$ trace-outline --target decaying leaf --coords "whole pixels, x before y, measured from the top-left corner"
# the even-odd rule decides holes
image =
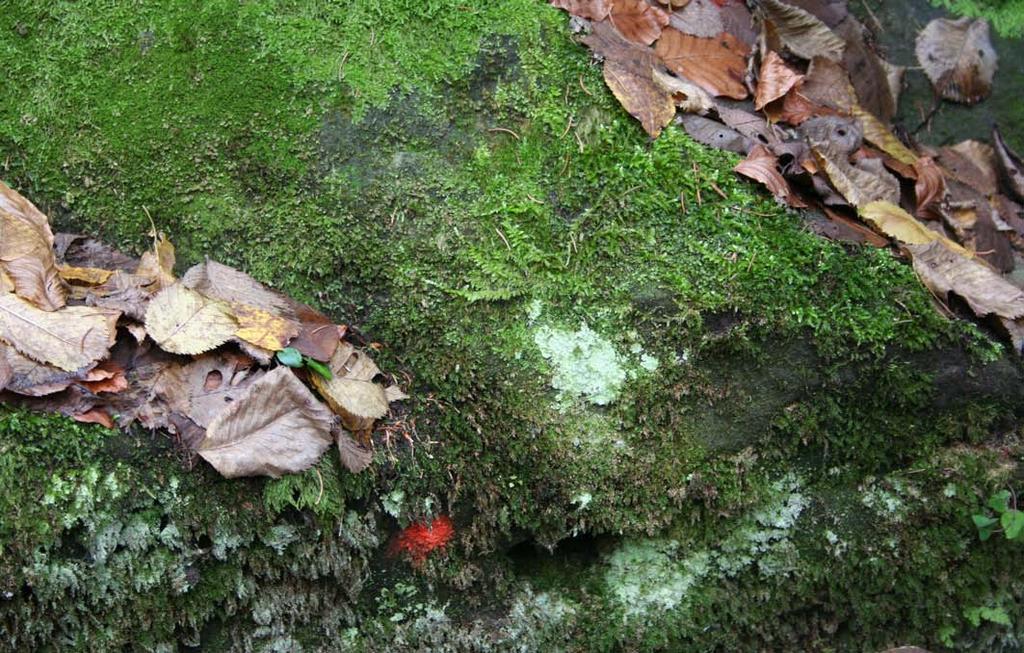
[[[966,140],[951,146],[939,149],[938,160],[939,164],[949,172],[953,178],[985,195],[992,195],[998,191],[998,177],[995,152],[990,145],[975,140]]]
[[[261,475],[274,477],[307,469],[313,465],[333,441],[331,430],[334,417],[298,379],[289,368],[279,366],[253,384],[243,396],[231,404],[213,420],[206,432],[206,437],[197,445],[197,452],[227,478]]]
[[[606,0],[550,0],[550,4],[554,6],[565,10],[573,15],[595,21],[600,21],[606,18],[610,11],[610,3]]]
[[[675,115],[676,109],[674,97],[653,79],[654,59],[650,54],[645,53],[637,61],[623,62],[609,59],[605,61],[603,72],[606,84],[625,109],[640,122],[645,131],[653,138],[659,136],[663,128],[669,124]]]
[[[816,161],[831,183],[852,206],[860,208],[874,201],[886,201],[896,205],[899,201],[900,189],[898,180],[885,170],[881,161],[877,159],[869,159],[858,161],[856,165],[851,165],[841,156],[837,156],[828,150],[816,148],[812,149]]]
[[[755,109],[760,111],[769,103],[786,95],[793,87],[802,82],[803,76],[788,66],[776,52],[770,50],[762,61],[755,97]]]
[[[113,420],[107,412],[102,408],[95,407],[80,413],[71,414],[72,419],[79,422],[86,423],[91,423],[100,425],[108,429],[114,429],[115,425]]]
[[[947,243],[938,240],[927,244],[909,245],[915,271],[925,284],[939,297],[945,297],[950,291],[965,300],[975,314],[981,317],[992,315],[1007,319],[1014,320],[1024,316],[1024,291],[1011,283],[982,262],[964,256],[948,247]]]
[[[946,193],[945,178],[940,168],[932,157],[921,157],[913,164],[916,175],[915,188],[915,194],[917,206],[916,212],[919,217],[934,217],[934,209],[942,200]]]
[[[66,371],[76,371],[88,367],[105,356],[114,342],[116,333],[117,312],[91,307],[71,306],[55,311],[41,310],[21,297],[9,293],[0,296],[0,338],[25,355],[37,361],[49,364]]]
[[[734,168],[735,172],[760,182],[778,199],[793,207],[806,207],[806,204],[794,195],[789,185],[777,168],[777,157],[762,145],[757,144],[751,150],[746,159],[742,161]]]
[[[858,101],[855,90],[850,81],[847,71],[838,63],[825,57],[817,57],[812,60],[800,89],[802,95],[815,104],[823,106],[845,113],[850,113]]]
[[[51,365],[35,361],[20,353],[12,347],[0,343],[0,369],[7,371],[7,378],[2,388],[18,394],[34,397],[44,396],[65,390],[74,382],[82,378],[83,373],[79,371],[66,371]]]
[[[991,91],[993,78],[997,67],[997,54],[990,41],[989,25],[986,20],[965,17],[955,20],[940,18],[931,21],[919,34],[916,43],[916,56],[936,91],[943,98],[972,105],[987,97]]]
[[[716,148],[744,154],[751,148],[751,141],[737,131],[708,118],[695,115],[685,115],[680,119],[687,134],[697,141]]]
[[[133,272],[138,267],[139,261],[93,238],[77,234],[59,233],[54,236],[54,246],[57,262],[69,266]]]
[[[160,290],[168,287],[175,283],[175,277],[173,273],[173,268],[176,260],[174,247],[164,234],[160,233],[154,236],[153,248],[143,254],[135,273],[138,276],[150,279],[154,290]]]
[[[1009,148],[997,127],[993,126],[992,133],[992,139],[999,171],[1006,187],[1018,200],[1024,201],[1024,164],[1018,155]]]
[[[644,45],[649,45],[659,38],[662,32],[662,28],[669,24],[669,17],[667,13],[644,0],[611,0],[610,21],[615,27],[627,40]]]
[[[251,360],[229,351],[206,353],[181,369],[181,379],[176,381],[178,385],[172,392],[179,393],[182,387],[187,394],[179,394],[174,408],[185,414],[200,427],[208,428],[217,415],[233,403],[239,401],[253,383],[264,375],[263,371],[255,368]],[[169,385],[166,378],[159,388],[165,393]]]
[[[181,283],[176,283],[157,294],[150,302],[146,311],[145,326],[149,335],[164,350],[179,354],[200,354],[227,342],[235,333],[238,327],[237,323],[222,303],[209,299],[186,287]]]
[[[0,181],[0,268],[13,284],[17,294],[43,310],[52,312],[66,304],[66,291],[57,269],[53,249],[54,239],[46,217],[28,200]]]
[[[873,114],[856,105],[852,111],[853,116],[857,119],[862,131],[865,140],[871,143],[897,161],[913,167],[917,159],[917,155],[908,148]]]
[[[358,473],[364,470],[371,464],[373,457],[373,452],[367,447],[357,441],[342,428],[336,427],[333,433],[338,449],[341,463],[347,470],[353,473]]]
[[[275,351],[283,349],[299,332],[298,326],[294,322],[254,307],[235,303],[230,308],[230,312],[237,322],[238,326],[235,336],[251,344],[266,350]]]
[[[904,245],[925,245],[941,239],[950,250],[961,256],[970,257],[970,253],[955,243],[947,239],[941,234],[928,228],[896,204],[883,201],[875,201],[858,208],[858,213],[866,222],[873,225],[880,232]]]
[[[75,283],[85,285],[101,285],[107,282],[113,273],[113,271],[99,268],[83,267],[79,267],[64,265],[58,265],[58,273],[63,280],[70,283]]]
[[[900,71],[891,69],[868,44],[866,37],[867,29],[850,15],[835,27],[836,32],[846,43],[843,59],[843,65],[850,73],[850,80],[856,92],[859,104],[865,111],[878,118],[882,124],[888,124],[896,113],[899,84],[897,79],[895,91],[890,76],[894,74],[899,75]]]
[[[816,57],[823,57],[837,62],[841,60],[845,49],[845,42],[819,19],[803,9],[777,0],[760,0],[757,4],[763,20],[768,21],[779,41],[792,53],[802,58],[810,60]]]
[[[672,28],[666,28],[655,46],[655,53],[669,69],[702,87],[713,95],[742,99],[749,95],[743,81],[746,70],[746,57],[749,53],[748,47],[727,32],[712,38],[690,36]]]
[[[710,110],[714,105],[712,98],[700,87],[685,80],[654,68],[653,73],[653,78],[656,84],[671,95],[677,107],[687,113],[703,114]]]

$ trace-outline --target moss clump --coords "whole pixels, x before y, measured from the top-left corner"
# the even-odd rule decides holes
[[[960,15],[974,17],[982,17],[988,19],[1003,37],[1019,37],[1024,36],[1024,3],[1019,0],[932,0],[932,4]]]

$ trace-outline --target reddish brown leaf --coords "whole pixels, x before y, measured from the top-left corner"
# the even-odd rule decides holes
[[[643,0],[611,0],[610,21],[626,39],[644,45],[651,45],[662,33],[662,28],[669,24],[669,17],[667,13]]]
[[[993,145],[996,155],[997,166],[1003,181],[1009,192],[1019,200],[1024,201],[1024,163],[1016,153],[1011,150],[1004,140],[998,128],[993,125],[992,134]]]
[[[115,424],[109,414],[102,408],[93,408],[83,412],[72,415],[72,418],[76,421],[84,423],[92,423],[101,425],[107,429],[111,429],[115,428]]]
[[[946,193],[945,178],[941,169],[932,157],[919,157],[913,168],[917,175],[915,184],[916,210],[917,217],[935,219],[938,215],[935,209]]]
[[[794,195],[788,183],[779,171],[777,165],[777,157],[762,145],[758,144],[753,147],[745,160],[741,161],[733,170],[738,173],[761,183],[779,200],[793,207],[802,208],[808,206]]]
[[[755,109],[760,111],[769,103],[784,96],[792,89],[803,80],[803,76],[788,66],[776,52],[770,50],[762,62],[755,97]]]
[[[814,117],[837,115],[836,110],[814,103],[801,93],[799,85],[787,93],[784,97],[765,106],[763,110],[766,116],[773,122],[785,122],[797,126]]]
[[[743,81],[746,70],[746,57],[749,53],[748,47],[727,32],[713,38],[705,38],[690,36],[668,27],[656,45],[655,52],[669,69],[699,85],[713,95],[744,99],[748,93]]]

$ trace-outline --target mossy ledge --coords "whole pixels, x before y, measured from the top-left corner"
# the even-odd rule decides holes
[[[389,424],[393,438],[378,433],[375,465],[361,476],[348,475],[330,456],[307,473],[274,481],[221,479],[200,463],[192,468],[165,434],[121,433],[6,409],[0,414],[0,646],[10,650],[269,651],[659,651],[770,650],[870,651],[910,642],[942,650],[1014,650],[1022,634],[1021,550],[1003,541],[978,542],[969,515],[994,488],[1019,486],[1022,369],[979,326],[941,319],[909,269],[890,252],[838,245],[808,234],[801,216],[781,209],[730,173],[734,158],[699,147],[673,127],[653,144],[619,108],[557,10],[533,0],[481,4],[364,0],[347,4],[214,0],[196,8],[14,1],[0,15],[0,54],[9,87],[0,99],[0,174],[47,212],[59,229],[93,233],[132,251],[145,247],[144,206],[178,246],[182,267],[211,255],[327,311],[379,348],[382,368],[395,371],[413,397]],[[397,528],[440,513],[452,515],[457,539],[419,568],[387,555],[387,542]],[[978,620],[978,607],[1008,619]]]

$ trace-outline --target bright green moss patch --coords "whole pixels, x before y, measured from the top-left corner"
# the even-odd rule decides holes
[[[959,15],[974,17],[984,17],[992,23],[998,33],[1006,37],[1019,37],[1024,36],[1024,3],[1019,0],[932,0],[933,5],[947,9]]]

